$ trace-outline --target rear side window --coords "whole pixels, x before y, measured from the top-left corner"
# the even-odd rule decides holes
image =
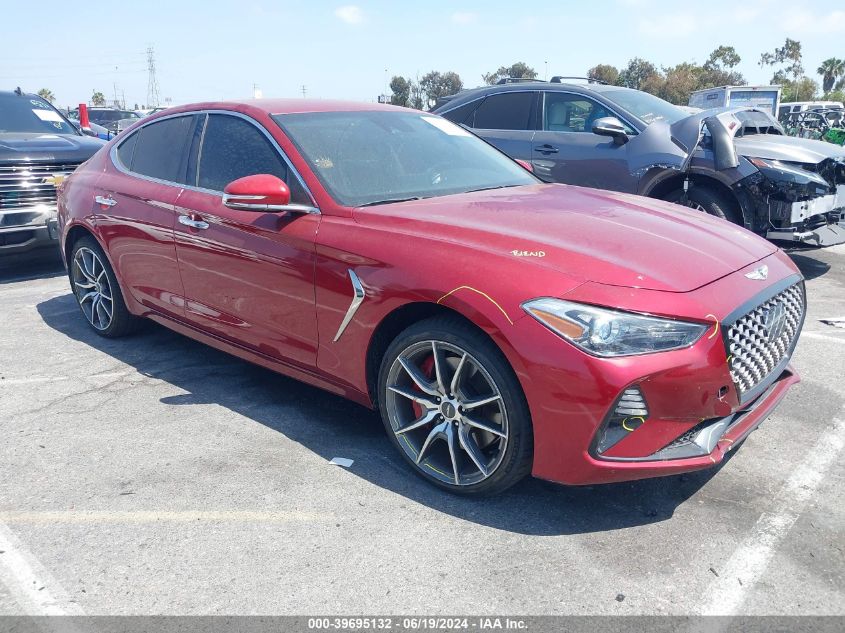
[[[531,122],[533,106],[536,92],[510,92],[488,96],[475,112],[472,127],[480,129],[519,130],[527,130],[532,129]]]
[[[455,123],[471,125],[472,123],[472,116],[480,104],[482,100],[476,100],[458,107],[442,114],[443,117]]]
[[[138,132],[134,132],[118,146],[117,153],[118,158],[125,168],[131,170],[132,161],[135,147],[139,134]]]
[[[291,190],[291,202],[311,205],[311,201],[295,177],[291,177],[287,165],[269,139],[253,124],[239,117],[220,114],[209,114],[200,155],[197,186],[203,188],[221,192],[230,182],[246,176],[258,174],[272,174],[285,181]]]
[[[134,151],[129,169],[133,172],[146,176],[175,183],[186,184],[187,149],[189,137],[193,131],[195,116],[189,115],[161,120],[143,127],[133,135],[138,137],[134,144]]]

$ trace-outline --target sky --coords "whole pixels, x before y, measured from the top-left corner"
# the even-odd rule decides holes
[[[685,61],[703,62],[717,45],[734,45],[742,59],[739,69],[751,83],[768,84],[773,70],[756,65],[762,52],[782,46],[787,36],[802,42],[805,70],[819,82],[815,70],[826,57],[845,58],[845,4],[840,0],[695,0],[613,0],[533,2],[459,0],[416,2],[377,0],[313,0],[307,3],[279,0],[147,0],[135,3],[37,1],[37,17],[32,3],[21,0],[0,0],[0,89],[52,90],[60,107],[89,100],[95,89],[110,99],[123,96],[129,108],[147,101],[147,48],[153,47],[160,95],[174,104],[205,100],[251,98],[256,85],[264,97],[303,97],[326,98],[372,101],[387,90],[387,80],[395,74],[413,78],[434,70],[458,72],[468,88],[482,83],[481,74],[521,60],[536,68],[541,78],[557,74],[581,76],[599,62],[623,67],[631,57],[640,56],[662,67]]]

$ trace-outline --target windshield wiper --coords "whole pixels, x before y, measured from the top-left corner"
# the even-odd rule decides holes
[[[506,188],[517,187],[523,185],[517,184],[508,184],[506,185],[498,185],[479,188],[466,191],[465,193],[469,193],[485,191]]]
[[[359,207],[365,207],[374,206],[393,203],[398,203],[423,199],[419,196],[411,196],[413,197],[396,198],[392,198],[374,201],[359,205]]]

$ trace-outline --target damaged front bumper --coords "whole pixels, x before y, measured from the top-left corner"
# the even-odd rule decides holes
[[[845,176],[835,170],[827,175],[830,181],[820,174],[795,165],[778,164],[777,167],[767,161],[753,158],[751,162],[761,170],[737,183],[737,194],[742,193],[752,217],[747,225],[770,239],[809,244],[822,247],[845,243]]]

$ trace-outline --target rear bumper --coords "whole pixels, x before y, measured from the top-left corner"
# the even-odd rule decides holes
[[[0,210],[0,257],[7,255],[18,255],[44,248],[57,248],[59,237],[59,233],[55,206],[47,209],[15,209],[13,213]],[[13,223],[17,217],[22,217],[27,220],[25,224],[17,224]]]

